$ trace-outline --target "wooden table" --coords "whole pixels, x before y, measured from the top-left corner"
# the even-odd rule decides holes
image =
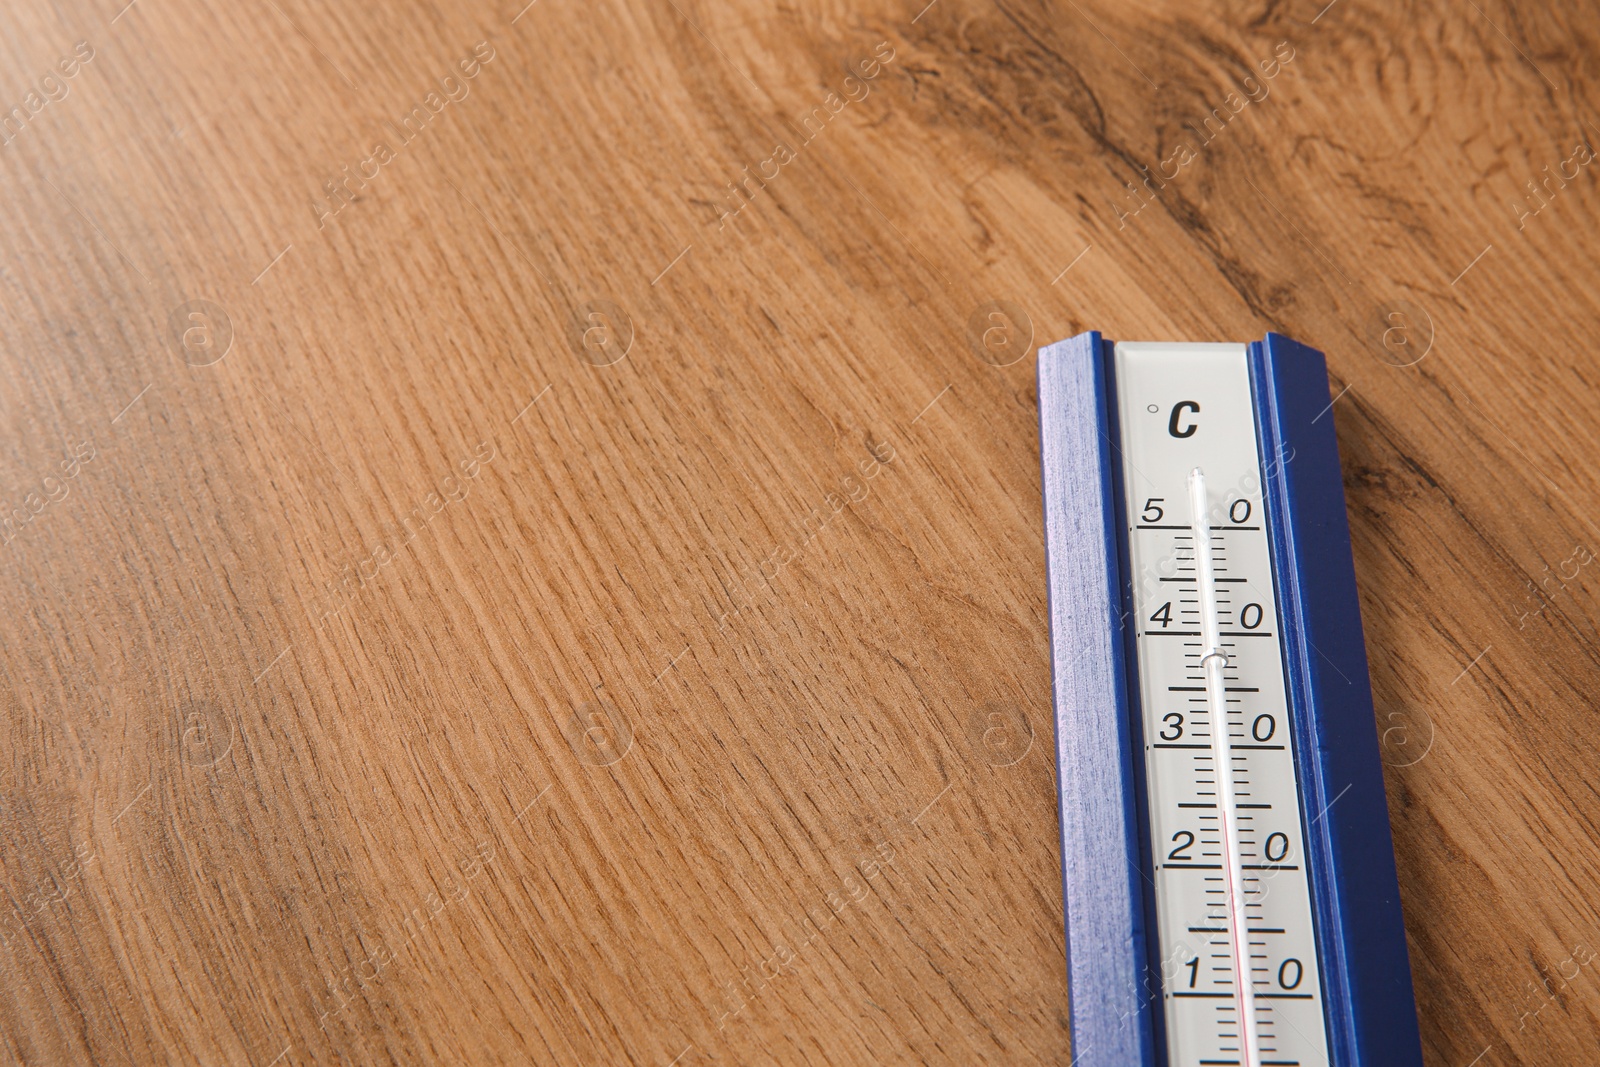
[[[0,1043],[7,1063],[722,1063],[1069,1063],[1033,352],[1089,327],[1123,339],[1249,340],[1275,328],[1328,352],[1424,1044],[1429,1064],[1588,1064],[1600,1056],[1600,803],[1596,360],[1600,23],[1595,10],[1483,1],[1397,11],[1371,0],[1260,2],[1202,14],[1177,1],[726,6],[688,0],[450,4],[31,0],[10,7],[2,46],[0,626],[5,742],[0,774]]]

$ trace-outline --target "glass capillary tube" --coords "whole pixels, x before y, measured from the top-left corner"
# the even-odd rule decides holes
[[[1202,643],[1201,664],[1205,677],[1213,762],[1217,787],[1217,805],[1224,856],[1229,936],[1237,1004],[1241,1067],[1259,1067],[1260,1058],[1248,940],[1243,873],[1225,693],[1224,671],[1229,656],[1222,650],[1205,481],[1202,469],[1195,467],[1188,480],[1200,604]]]

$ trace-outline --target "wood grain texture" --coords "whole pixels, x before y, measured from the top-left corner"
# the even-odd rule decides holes
[[[1249,340],[1275,328],[1328,353],[1335,403],[1424,1042],[1429,1064],[1592,1063],[1600,1042],[1600,852],[1594,754],[1600,673],[1596,360],[1600,13],[1594,4],[1009,0],[721,5],[698,0],[327,5],[298,0],[19,0],[0,35],[0,660],[5,698],[0,786],[0,1050],[14,1063],[1069,1063],[1032,348],[1092,327],[1124,339]]]

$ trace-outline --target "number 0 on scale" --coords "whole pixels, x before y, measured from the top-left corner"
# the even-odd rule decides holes
[[[1039,393],[1073,1055],[1079,1067],[1415,1065],[1421,1057],[1326,372],[1321,354],[1278,335],[1245,344],[1110,343],[1089,332],[1039,352]]]

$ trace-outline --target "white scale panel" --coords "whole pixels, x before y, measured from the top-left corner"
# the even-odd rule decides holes
[[[1169,1067],[1326,1065],[1328,1056],[1284,678],[1279,615],[1262,505],[1262,481],[1245,344],[1120,343],[1114,348],[1133,588],[1159,940]],[[1229,906],[1225,794],[1216,776],[1202,622],[1201,577],[1191,505],[1191,474],[1202,469],[1211,551],[1229,742],[1243,923],[1236,923]],[[1236,951],[1248,956],[1254,1035],[1242,1033],[1234,960]]]

